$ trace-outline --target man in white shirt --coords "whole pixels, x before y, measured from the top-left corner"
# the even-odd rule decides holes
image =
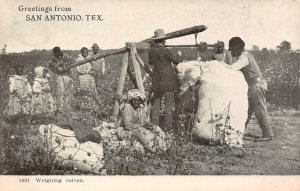
[[[90,93],[95,95],[96,97],[97,95],[97,93],[96,86],[94,78],[94,71],[90,63],[89,62],[78,66],[77,67],[77,71],[79,75],[78,77],[79,79],[79,89],[82,91],[90,92]],[[79,54],[77,59],[76,60],[76,61],[80,61],[88,57],[88,49],[85,47],[84,46],[81,50],[81,54]]]
[[[98,97],[94,76],[95,73],[92,66],[90,62],[83,64],[76,67],[78,75],[79,89],[78,95],[80,95],[76,98],[78,99],[79,107],[81,110],[93,111],[97,111],[97,101]],[[88,48],[84,47],[81,50],[81,54],[79,54],[77,59],[76,60],[76,61],[80,61],[86,59],[88,56]]]
[[[247,125],[251,117],[253,112],[254,112],[259,124],[262,131],[262,137],[256,139],[256,141],[268,141],[273,139],[274,135],[272,127],[271,128],[267,109],[266,98],[267,84],[266,80],[262,76],[262,74],[258,65],[251,54],[244,50],[245,44],[243,40],[239,37],[232,37],[229,42],[229,49],[231,52],[233,59],[233,64],[228,66],[230,69],[238,71],[239,70],[242,72],[248,84],[248,99],[249,103],[248,114],[248,118],[245,125]]]

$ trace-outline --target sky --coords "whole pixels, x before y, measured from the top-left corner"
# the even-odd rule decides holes
[[[96,0],[0,0],[1,5],[0,12],[0,48],[7,44],[7,52],[19,52],[30,51],[34,49],[51,49],[55,46],[60,46],[62,49],[77,50],[84,46],[90,48],[95,41],[103,49],[111,49],[124,47],[126,42],[137,42],[152,36],[155,29],[162,28],[167,33],[186,28],[199,25],[205,25],[209,28],[203,32],[198,34],[198,42],[216,43],[219,40],[224,41],[227,48],[230,37],[239,36],[246,42],[246,48],[250,49],[254,45],[274,49],[284,40],[290,41],[293,49],[300,49],[300,0],[183,0],[112,0],[108,1]],[[72,15],[82,15],[89,14],[102,15],[102,21],[57,22],[37,21],[26,21],[26,15],[38,15],[42,14],[43,18],[47,15],[59,14]],[[28,7],[51,7],[53,10],[55,6],[62,7],[70,7],[71,11],[60,12],[52,11],[48,13],[41,11],[19,11],[19,6]],[[167,44],[195,44],[194,34],[176,39],[167,40]]]

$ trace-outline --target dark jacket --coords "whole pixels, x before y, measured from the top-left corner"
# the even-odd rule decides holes
[[[178,82],[177,80],[175,71],[171,63],[176,64],[180,63],[178,57],[173,56],[170,50],[165,47],[161,44],[157,44],[152,46],[149,52],[149,64],[154,66],[153,70],[152,81],[152,90],[156,92],[173,92],[177,91],[178,87]]]
[[[71,75],[71,71],[68,69],[66,69],[67,66],[75,62],[76,62],[76,60],[68,55],[64,53],[60,60],[53,56],[51,62],[49,64],[48,68],[55,74],[59,76],[62,76],[66,75],[70,76]],[[64,70],[60,71],[58,69],[59,67],[63,69]]]

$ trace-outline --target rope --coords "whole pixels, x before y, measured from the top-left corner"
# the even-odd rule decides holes
[[[198,34],[199,33],[196,33],[194,34],[195,38],[195,45],[198,46],[197,38]],[[197,48],[197,61],[200,57],[200,55],[199,48]]]

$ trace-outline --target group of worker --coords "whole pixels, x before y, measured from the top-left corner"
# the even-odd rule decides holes
[[[85,47],[81,48],[81,52],[77,59],[71,57],[61,51],[60,47],[53,47],[53,58],[49,64],[48,68],[38,67],[35,70],[36,77],[33,86],[33,90],[21,71],[17,71],[15,77],[10,80],[10,83],[22,82],[19,90],[17,85],[12,85],[11,91],[13,96],[8,106],[17,105],[19,104],[18,108],[24,110],[30,107],[19,107],[21,98],[25,103],[29,103],[29,95],[32,91],[37,95],[43,95],[42,98],[36,99],[39,104],[52,111],[60,112],[69,111],[70,103],[74,93],[74,84],[78,83],[79,90],[85,94],[90,94],[93,98],[97,99],[97,84],[102,82],[98,80],[105,72],[105,62],[103,58],[82,64],[71,69],[69,66],[74,63],[95,55],[99,54],[99,46],[95,43],[92,47],[92,54],[88,54],[89,49]],[[151,114],[145,109],[147,98],[137,89],[128,92],[128,98],[122,111],[122,119],[124,128],[118,132],[121,137],[126,135],[140,134],[139,128],[145,128],[152,133],[159,132],[163,134],[172,136],[174,132],[174,126],[173,121],[175,110],[175,99],[178,86],[176,75],[173,65],[179,64],[180,60],[179,55],[173,55],[171,51],[165,47],[165,39],[164,30],[157,28],[152,39],[155,43],[151,47],[149,53],[149,64],[153,66],[152,85],[153,98],[149,100],[152,104]],[[249,104],[247,125],[254,111],[262,132],[262,136],[257,141],[268,141],[273,139],[274,135],[269,119],[266,104],[266,99],[267,83],[264,79],[258,65],[251,54],[245,50],[245,43],[240,37],[234,37],[229,40],[229,51],[223,50],[214,54],[214,59],[223,60],[227,63],[227,68],[242,72],[248,84],[248,98]],[[55,104],[50,92],[50,87],[48,83],[48,72],[55,74],[55,78],[56,84],[55,89],[56,95]],[[165,120],[164,125],[160,124],[161,103],[163,96],[165,105]],[[97,105],[94,99],[93,106]],[[74,76],[77,76],[74,82]],[[162,127],[163,131],[159,128]]]

